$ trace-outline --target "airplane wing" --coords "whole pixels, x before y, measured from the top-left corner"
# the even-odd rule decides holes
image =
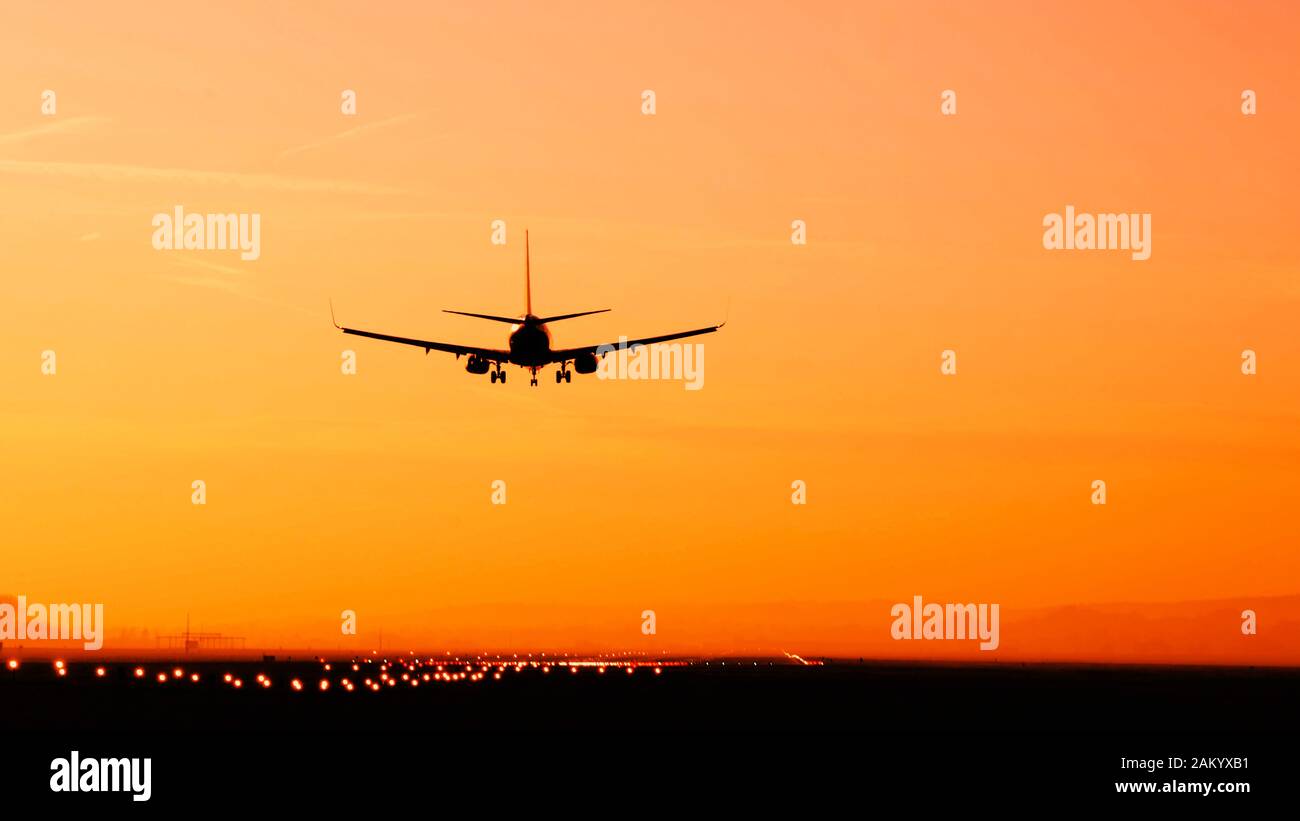
[[[349,328],[341,326],[334,322],[335,326],[345,333],[374,339],[419,347],[425,349],[426,353],[430,350],[434,350],[461,355],[474,355],[490,361],[505,363],[509,361],[509,351],[468,346],[409,338]]]
[[[645,338],[566,349],[557,350],[552,352],[553,360],[557,362],[568,360],[583,354],[598,354],[600,348],[606,348],[607,351],[618,350],[621,346],[629,349],[635,346],[647,345],[716,332],[726,324],[725,322],[718,325],[687,331]]]
[[[491,349],[414,339],[340,327],[344,333],[375,339],[420,347],[426,350],[436,350],[461,355],[474,355],[487,360],[505,363],[509,358],[509,351],[503,350]]]

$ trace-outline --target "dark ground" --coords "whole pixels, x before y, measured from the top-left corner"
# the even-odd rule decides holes
[[[1,788],[34,789],[48,799],[130,804],[122,795],[51,795],[46,789],[53,755],[148,755],[154,759],[154,804],[178,798],[257,795],[286,799],[313,785],[355,796],[370,790],[484,787],[497,791],[545,789],[577,779],[589,790],[632,777],[631,789],[651,783],[666,787],[696,778],[754,789],[781,782],[805,790],[942,793],[1008,800],[1027,794],[1109,796],[1112,801],[1190,801],[1188,796],[1115,796],[1114,780],[1168,780],[1171,774],[1120,771],[1121,757],[1248,756],[1247,770],[1182,772],[1182,779],[1252,781],[1252,794],[1294,792],[1300,722],[1300,670],[990,665],[831,664],[815,667],[727,662],[627,672],[620,669],[505,670],[501,680],[463,681],[364,689],[362,678],[378,679],[377,664],[354,674],[348,661],[324,673],[319,663],[181,664],[202,679],[156,683],[157,663],[143,680],[132,676],[133,665],[107,665],[107,676],[98,679],[92,665],[72,665],[61,679],[48,663],[28,662],[17,673],[0,672]],[[225,671],[244,679],[241,691],[221,681]],[[271,675],[272,689],[256,686],[259,671]],[[1209,796],[1196,801],[1242,801],[1243,796]],[[338,683],[345,676],[359,685],[348,693]],[[328,692],[315,689],[322,675],[332,680]],[[305,684],[301,693],[288,687],[295,676]]]

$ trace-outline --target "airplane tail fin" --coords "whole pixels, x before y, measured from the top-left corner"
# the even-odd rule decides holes
[[[531,292],[531,275],[529,233],[526,229],[525,234],[525,277],[526,317],[532,317]],[[512,324],[519,324],[525,320],[520,318],[459,311],[444,309],[445,313],[460,315]],[[599,309],[595,310],[558,315],[532,320],[538,323],[545,323],[606,312],[612,309]]]
[[[517,317],[508,317],[444,309],[442,312],[511,324],[520,324],[524,319]],[[525,275],[526,297],[526,316],[531,314],[531,285],[530,262],[528,230],[525,230]]]

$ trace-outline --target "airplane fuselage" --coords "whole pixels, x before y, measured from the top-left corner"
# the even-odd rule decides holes
[[[552,363],[551,337],[547,326],[536,321],[538,317],[528,314],[519,325],[513,327],[509,339],[510,363],[526,367],[541,367]]]

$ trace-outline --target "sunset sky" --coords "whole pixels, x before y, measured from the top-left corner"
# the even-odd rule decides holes
[[[1300,263],[1295,195],[1300,178],[1300,13],[1288,3],[977,3],[617,4],[462,3],[295,4],[6,4],[0,15],[0,594],[48,602],[104,602],[110,646],[153,645],[152,635],[193,627],[247,637],[249,645],[370,649],[382,628],[386,647],[925,656],[958,653],[947,645],[889,640],[889,602],[999,602],[1004,657],[1299,663],[1300,573],[1296,512],[1300,507]],[[502,348],[507,326],[440,313],[442,308],[511,315],[523,312],[523,229],[531,231],[535,312],[614,311],[553,326],[560,347],[729,323],[705,343],[705,386],[596,380],[491,383],[448,355],[340,335],[330,324],[329,299],[345,325],[426,339]],[[1044,251],[1042,218],[1065,209],[1152,214],[1152,258],[1139,263],[1123,251]],[[152,216],[184,210],[261,214],[261,253],[154,250]],[[1160,621],[1156,638],[1115,628],[1115,606]],[[1259,610],[1260,636],[1239,635],[1240,608]],[[1204,602],[1231,601],[1221,620],[1197,621]],[[357,611],[359,636],[340,635],[342,610]],[[957,375],[939,373],[942,350],[957,351]],[[358,374],[340,373],[341,351],[356,350]],[[957,92],[957,115],[940,114],[942,90]],[[1107,481],[1108,504],[1090,504],[1094,479]],[[644,609],[657,611],[657,636],[641,635]],[[207,482],[207,505],[190,504],[193,480]],[[790,243],[794,219],[807,222],[807,246]],[[1257,92],[1258,114],[1242,115],[1242,90]],[[1240,372],[1245,348],[1258,352],[1258,374]],[[807,482],[808,504],[791,504],[792,481]],[[356,116],[340,113],[343,90],[356,90]],[[508,244],[490,243],[495,219],[507,222]],[[496,479],[507,482],[508,504],[490,503]],[[44,350],[57,353],[57,375],[41,374]],[[57,113],[41,114],[43,90],[57,93]],[[641,114],[645,89],[656,92],[657,113]],[[1066,633],[1109,637],[1093,647]]]

